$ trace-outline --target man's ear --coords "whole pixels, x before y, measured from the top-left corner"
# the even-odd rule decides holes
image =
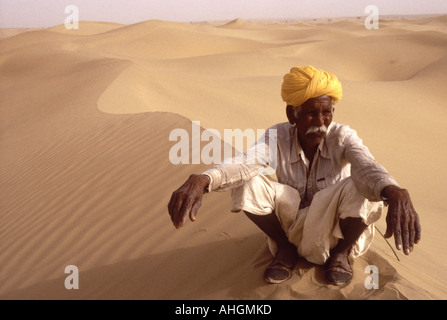
[[[290,124],[295,125],[298,117],[299,109],[289,105],[287,105],[286,110],[286,114]]]

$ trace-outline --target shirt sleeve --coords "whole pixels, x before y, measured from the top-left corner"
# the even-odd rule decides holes
[[[380,194],[385,187],[392,185],[399,186],[397,182],[387,171],[383,166],[376,162],[369,150],[358,136],[355,130],[349,129],[342,142],[346,159],[351,165],[351,176],[360,192],[370,201],[379,201],[384,200]]]
[[[224,191],[236,188],[242,185],[247,181],[260,174],[270,174],[275,172],[277,157],[277,130],[273,127],[267,130],[258,140],[256,143],[244,152],[230,159],[225,159],[223,163],[216,165],[202,173],[210,177],[210,183],[207,191]]]

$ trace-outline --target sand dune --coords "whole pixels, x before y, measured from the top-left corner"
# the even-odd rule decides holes
[[[447,189],[447,177],[445,168],[447,135],[443,133],[447,77],[447,16],[416,19],[385,19],[378,30],[366,30],[361,19],[320,20],[288,23],[235,20],[230,22],[185,24],[154,20],[126,26],[112,23],[81,22],[79,30],[66,30],[63,25],[44,30],[0,30],[0,46],[1,166],[0,299],[447,299],[447,276],[443,234],[447,224],[444,194]],[[336,108],[335,121],[348,124],[355,128],[376,157],[411,194],[421,218],[424,237],[410,257],[398,252],[400,263],[380,235],[367,254],[354,261],[354,281],[344,288],[334,288],[324,283],[322,268],[301,260],[291,280],[281,285],[266,285],[261,278],[270,257],[264,237],[247,218],[229,212],[229,193],[207,194],[197,220],[176,231],[172,226],[166,207],[172,192],[191,174],[206,170],[206,165],[172,165],[169,160],[169,151],[175,142],[169,141],[169,133],[176,128],[183,128],[191,134],[191,121],[199,121],[203,129],[265,128],[286,120],[279,92],[283,74],[293,66],[311,64],[337,73],[344,86],[344,98]],[[80,290],[67,290],[64,286],[66,265],[76,265],[80,271]],[[380,272],[379,290],[364,289],[365,268],[376,264]],[[378,224],[379,230],[386,230],[383,218]]]
[[[124,27],[125,25],[120,24],[116,23],[101,22],[87,21],[80,21],[77,29],[67,29],[64,25],[60,25],[49,28],[48,30],[65,34],[70,35],[89,35],[100,34],[111,31],[115,29]]]

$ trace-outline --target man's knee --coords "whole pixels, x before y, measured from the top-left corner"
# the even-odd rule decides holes
[[[366,198],[360,191],[357,187],[355,181],[350,177],[342,180],[343,186],[340,196],[340,206],[339,210],[340,214],[339,219],[354,218],[358,218],[362,220],[367,226],[377,221],[380,217],[382,213],[383,209],[383,201],[371,201]]]
[[[265,215],[273,212],[275,205],[275,189],[272,182],[267,177],[261,176],[255,176],[255,177],[247,181],[241,186],[232,190],[231,203],[231,212],[238,212],[242,210],[255,215]]]

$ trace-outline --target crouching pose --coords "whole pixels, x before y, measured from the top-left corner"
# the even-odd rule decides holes
[[[408,192],[400,187],[393,177],[374,158],[353,129],[348,126],[333,122],[334,106],[342,97],[342,89],[338,78],[333,74],[310,66],[293,68],[284,77],[281,94],[286,104],[287,122],[276,124],[267,130],[265,136],[249,149],[236,161],[217,165],[202,173],[191,175],[187,181],[173,193],[168,208],[174,226],[179,229],[189,218],[194,221],[205,192],[232,190],[231,212],[243,211],[268,237],[268,244],[274,258],[265,271],[264,278],[267,283],[280,283],[290,278],[298,257],[302,257],[313,263],[327,266],[326,279],[328,283],[336,285],[346,284],[352,279],[353,273],[349,256],[356,257],[366,252],[372,243],[374,232],[373,224],[381,217],[385,201],[388,205],[386,238],[394,236],[396,248],[409,255],[422,236],[418,215],[414,209]],[[274,168],[276,180],[265,174],[267,168]]]

